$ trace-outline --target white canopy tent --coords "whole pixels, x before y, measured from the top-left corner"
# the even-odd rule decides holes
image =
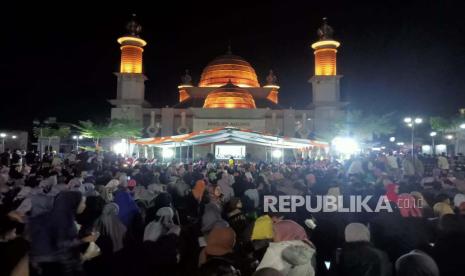
[[[198,131],[187,134],[173,136],[139,139],[130,141],[131,144],[145,146],[164,148],[169,148],[191,146],[230,141],[252,144],[284,149],[303,149],[316,147],[321,148],[325,148],[329,147],[328,143],[320,141],[306,139],[287,137],[275,136],[246,129],[242,129],[231,127],[223,127],[225,128],[220,128]]]

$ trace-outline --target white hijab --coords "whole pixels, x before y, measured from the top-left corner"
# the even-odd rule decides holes
[[[174,212],[172,208],[168,207],[162,207],[157,211],[156,216],[160,218],[151,222],[147,225],[144,231],[144,236],[143,241],[149,241],[156,242],[160,237],[168,232],[170,226],[173,225],[173,220]]]

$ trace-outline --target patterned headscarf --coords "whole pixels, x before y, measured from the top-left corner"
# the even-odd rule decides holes
[[[295,240],[301,240],[308,241],[308,237],[303,227],[291,220],[282,220],[275,223],[274,222],[273,228],[274,236],[273,234],[273,239],[275,242]]]
[[[398,197],[397,203],[400,213],[402,217],[422,217],[422,210],[420,206],[418,205],[419,203],[412,195],[408,194],[400,194]]]

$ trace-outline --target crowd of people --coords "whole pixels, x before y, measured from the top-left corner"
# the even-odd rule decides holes
[[[0,174],[0,275],[225,275],[353,276],[405,276],[465,275],[465,266],[462,251],[465,247],[465,174],[462,156],[397,156],[391,153],[356,156],[344,162],[330,159],[310,160],[297,160],[281,163],[268,163],[260,161],[218,161],[207,159],[187,163],[177,162],[164,163],[143,158],[125,158],[113,154],[79,151],[66,156],[48,155],[38,161],[34,154],[12,158],[10,153],[2,155]],[[344,200],[352,195],[372,196],[374,202],[383,197],[392,208],[392,212],[309,212],[304,208],[298,208],[293,212],[264,212],[264,197],[270,195],[343,196]]]

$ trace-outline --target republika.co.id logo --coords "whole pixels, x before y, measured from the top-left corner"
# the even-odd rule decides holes
[[[344,196],[335,196],[331,195],[317,196],[280,195],[282,196],[264,196],[264,212],[281,212],[279,213],[296,212],[296,208],[304,207],[309,212],[341,212],[345,213],[352,212],[381,212],[379,211],[393,212],[393,209],[386,196],[379,197],[374,208],[370,207],[369,202],[371,202],[374,196],[349,196],[349,200],[344,200]],[[422,204],[421,200],[412,201],[408,200],[398,200],[397,204],[398,208],[421,208]]]

